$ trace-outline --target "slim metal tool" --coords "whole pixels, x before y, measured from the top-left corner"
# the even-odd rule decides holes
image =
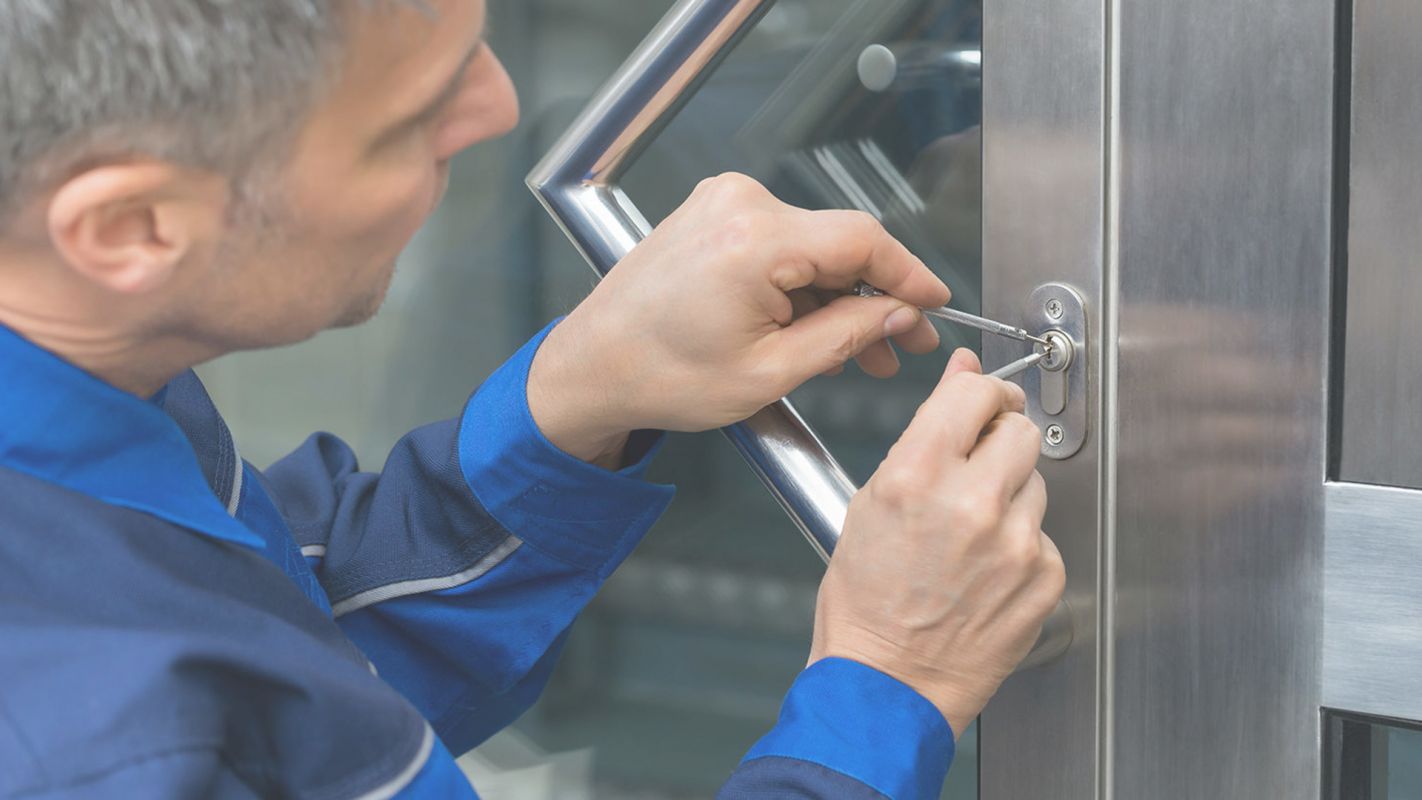
[[[991,373],[991,376],[1005,380],[1026,371],[1048,357],[1050,350],[1035,352],[1031,355],[1010,363]]]
[[[922,309],[924,314],[973,328],[985,332],[1024,342],[1031,342],[1050,348],[1050,344],[1047,340],[1030,334],[1024,329],[943,306],[944,307]],[[853,293],[862,297],[883,296],[885,292],[867,283],[861,282],[854,288]]]

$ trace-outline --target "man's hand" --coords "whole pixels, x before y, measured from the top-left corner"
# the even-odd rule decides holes
[[[1041,529],[1047,498],[1043,480],[1036,470],[1041,432],[1021,412],[1026,398],[1019,386],[981,375],[977,358],[966,350],[955,353],[941,382],[871,480],[851,503],[845,529],[820,590],[811,660],[840,656],[871,666],[911,686],[936,705],[959,736],[1030,649],[1064,589],[1065,575],[1060,553]]]
[[[898,360],[886,339],[890,337],[907,352],[925,353],[938,347],[939,336],[918,308],[945,304],[951,295],[942,281],[867,214],[847,211],[808,211],[785,205],[749,177],[726,175],[702,182],[688,200],[610,273],[591,295],[549,335],[534,361],[529,383],[530,409],[546,436],[564,450],[585,460],[604,461],[619,451],[628,431],[639,429],[698,431],[742,421],[818,374],[833,372],[853,358],[869,373],[885,378],[897,372]],[[892,296],[869,298],[838,296],[864,279]]]

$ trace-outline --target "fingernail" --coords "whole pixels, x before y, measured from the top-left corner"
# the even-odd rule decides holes
[[[885,320],[885,336],[897,336],[908,332],[914,328],[918,321],[918,313],[910,308],[904,307],[896,310]]]

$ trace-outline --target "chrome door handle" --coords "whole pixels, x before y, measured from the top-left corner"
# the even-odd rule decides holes
[[[651,225],[617,184],[628,168],[769,8],[774,0],[680,0],[594,98],[527,179],[530,188],[598,274],[605,275],[651,231]],[[858,488],[788,400],[781,400],[724,432],[823,559],[828,560],[840,537],[850,501]],[[1027,664],[1044,663],[1064,651],[1071,641],[1070,615],[1065,605],[1058,608]]]

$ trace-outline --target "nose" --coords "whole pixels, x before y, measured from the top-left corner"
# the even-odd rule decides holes
[[[465,78],[465,86],[450,108],[441,126],[437,147],[440,159],[448,159],[472,145],[504,136],[517,126],[520,116],[519,100],[511,79],[501,62],[489,47],[485,46],[468,67]]]

